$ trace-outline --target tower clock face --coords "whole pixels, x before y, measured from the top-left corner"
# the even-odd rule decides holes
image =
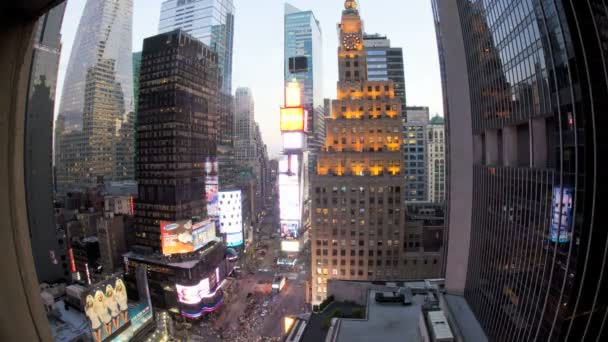
[[[343,39],[342,43],[346,50],[356,50],[360,43],[361,43],[361,39],[359,35],[354,33],[348,33],[343,35]]]

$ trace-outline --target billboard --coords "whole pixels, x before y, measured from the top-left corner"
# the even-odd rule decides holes
[[[203,247],[212,241],[216,240],[215,222],[207,220],[193,224],[193,250],[195,251]]]
[[[299,252],[300,250],[300,242],[297,240],[282,240],[281,243],[281,251],[288,252]]]
[[[219,217],[220,227],[220,231],[222,234],[235,233],[242,233],[243,228],[242,219],[241,197],[241,193],[240,189],[235,191],[219,192],[219,203],[220,213]]]
[[[161,231],[161,245],[163,254],[168,255],[194,252],[193,244],[192,227],[193,227],[191,219],[186,221],[179,221],[175,223],[164,221],[160,221]]]
[[[281,221],[281,229],[280,233],[282,238],[298,238],[299,229],[301,224],[297,221]]]
[[[306,119],[306,115],[305,110],[301,107],[297,107],[293,108],[282,108],[280,112],[280,127],[282,132],[304,132],[306,128],[305,123]]]
[[[199,282],[199,284],[192,286],[185,286],[176,284],[176,289],[178,296],[178,301],[182,303],[191,305],[200,303],[204,297],[205,298],[210,297],[211,292],[210,289],[210,282],[209,278],[205,278]]]
[[[552,216],[550,227],[550,240],[553,242],[562,243],[566,243],[570,241],[570,237],[573,213],[573,189],[565,186],[562,194],[562,188],[558,186],[553,189]]]
[[[234,247],[243,245],[244,241],[243,240],[243,234],[242,232],[238,232],[236,233],[230,233],[226,234],[226,246],[230,247]]]
[[[92,287],[85,298],[85,314],[88,320],[95,341],[100,342],[112,339],[130,326],[130,319],[127,294],[126,288],[121,277],[113,277]]]
[[[219,214],[219,175],[219,166],[217,161],[215,158],[207,157],[205,161],[205,195],[207,207],[207,213],[209,217],[217,217]]]
[[[288,220],[300,222],[302,213],[301,214],[300,191],[299,181],[297,174],[290,175],[286,174],[279,174],[278,180],[279,186],[279,197],[280,217],[281,221],[286,221]]]
[[[283,146],[283,150],[302,150],[305,146],[306,137],[304,133],[300,132],[288,132],[282,134]]]

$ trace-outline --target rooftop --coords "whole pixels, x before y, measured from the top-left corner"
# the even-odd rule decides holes
[[[334,341],[343,342],[353,342],[382,341],[386,342],[395,341],[420,341],[421,337],[418,329],[418,325],[422,304],[424,304],[425,295],[415,295],[413,298],[413,304],[409,306],[402,305],[401,303],[377,303],[375,300],[375,294],[382,291],[371,290],[368,296],[367,303],[367,320],[355,319],[340,319]]]

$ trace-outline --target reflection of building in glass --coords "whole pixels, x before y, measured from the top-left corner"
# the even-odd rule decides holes
[[[318,152],[323,145],[325,132],[325,114],[323,106],[322,32],[319,22],[312,11],[303,11],[291,5],[286,3],[284,18],[284,79],[285,85],[293,80],[297,80],[302,90],[302,101],[304,109],[308,112],[308,120],[307,125],[309,133],[307,139],[308,152],[305,157],[309,159],[309,172],[313,172]]]
[[[427,161],[428,201],[435,203],[444,203],[445,199],[445,179],[446,175],[445,162],[445,158],[446,154],[445,149],[445,135],[444,122],[442,117],[436,116],[429,121],[427,128]]]
[[[449,149],[449,175],[448,216],[450,237],[446,271],[446,286],[448,293],[463,295],[490,340],[537,341],[595,341],[606,335],[606,323],[608,300],[604,294],[608,280],[606,265],[608,238],[603,216],[597,212],[605,207],[606,184],[599,160],[607,155],[605,137],[608,88],[606,80],[606,7],[598,1],[433,1],[447,104],[447,134]]]
[[[33,52],[29,80],[25,127],[26,133],[24,161],[27,211],[29,223],[33,255],[39,282],[52,282],[69,278],[69,270],[66,261],[67,252],[65,248],[65,243],[59,244],[59,235],[54,223],[53,210],[53,189],[52,134],[52,125],[54,109],[56,78],[59,63],[60,51],[60,30],[66,4],[61,4],[39,19],[33,41]]]
[[[404,138],[405,170],[406,181],[405,186],[405,200],[409,202],[420,201],[428,201],[427,187],[428,185],[427,172],[428,165],[427,152],[427,127],[429,120],[429,107],[407,107],[407,121],[404,125]]]
[[[141,69],[138,120],[138,167],[139,197],[135,204],[136,230],[135,243],[149,247],[155,251],[161,251],[160,220],[172,223],[182,220],[204,220],[207,216],[205,193],[205,160],[216,155],[217,121],[217,56],[207,46],[180,30],[144,39]]]
[[[86,4],[74,42],[66,74],[56,130],[56,148],[57,186],[60,193],[90,187],[100,181],[129,180],[134,178],[134,142],[133,125],[134,115],[131,44],[132,8],[132,0],[109,1],[105,0],[89,0]]]
[[[408,240],[404,227],[405,219],[405,207],[403,199],[403,172],[401,100],[395,96],[394,82],[390,81],[369,81],[367,70],[367,54],[363,42],[363,26],[355,0],[345,2],[340,30],[338,99],[333,101],[332,116],[326,120],[326,136],[325,145],[318,158],[317,171],[311,180],[312,218],[312,263],[313,283],[312,302],[317,304],[327,296],[327,279],[372,280],[395,280],[408,278],[404,247]]]

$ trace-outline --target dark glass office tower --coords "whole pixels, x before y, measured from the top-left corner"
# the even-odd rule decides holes
[[[52,127],[56,89],[56,79],[61,49],[60,38],[60,31],[66,4],[61,4],[51,10],[39,19],[34,36],[32,58],[29,79],[25,127],[26,132],[24,162],[27,207],[33,255],[39,282],[54,282],[64,278],[69,278],[69,268],[65,260],[67,253],[65,246],[59,235],[54,222],[53,197]]]
[[[178,29],[145,39],[141,64],[138,120],[137,179],[139,186],[139,197],[135,205],[136,228],[136,244],[152,247],[155,252],[161,250],[160,221],[175,222],[180,220],[203,219],[207,217],[205,196],[204,167],[205,158],[216,157],[217,127],[218,77],[217,54],[195,38]]]
[[[463,294],[490,339],[500,341],[600,341],[608,335],[608,269],[608,230],[602,220],[601,210],[606,207],[607,183],[602,175],[601,158],[607,156],[607,138],[602,134],[608,127],[608,68],[606,57],[608,50],[608,9],[603,1],[512,0],[496,1],[459,0],[455,1],[434,1],[440,40],[440,52],[448,104],[448,134],[450,149],[449,251],[446,278],[447,292]]]

